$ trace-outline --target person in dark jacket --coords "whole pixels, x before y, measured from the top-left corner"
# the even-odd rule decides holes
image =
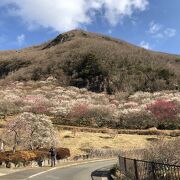
[[[50,152],[51,160],[51,167],[55,167],[56,163],[56,154],[57,156],[56,149],[53,147],[51,147],[49,151]]]

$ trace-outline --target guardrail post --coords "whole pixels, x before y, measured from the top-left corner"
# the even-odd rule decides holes
[[[151,164],[152,176],[153,180],[156,180],[155,167],[155,166],[154,162],[151,162]]]
[[[134,165],[135,175],[135,179],[138,180],[139,180],[138,172],[137,165],[137,160],[134,159]]]
[[[127,167],[126,162],[126,158],[124,156],[124,165],[125,175],[127,172]]]

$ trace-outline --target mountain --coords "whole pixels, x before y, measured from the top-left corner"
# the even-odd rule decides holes
[[[149,51],[121,40],[116,39],[103,35],[101,35],[80,30],[74,30],[61,34],[56,38],[41,45],[28,48],[17,51],[0,51],[0,76],[2,84],[11,81],[25,81],[32,80],[36,81],[43,80],[50,76],[56,77],[60,86],[75,86],[81,88],[86,88],[91,91],[96,92],[101,92],[105,91],[110,94],[113,94],[118,91],[127,91],[129,92],[144,91],[154,92],[155,91],[179,89],[180,85],[180,56],[157,52]]]

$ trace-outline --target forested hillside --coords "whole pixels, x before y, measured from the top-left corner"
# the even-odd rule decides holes
[[[180,80],[179,76],[180,64],[180,56],[149,51],[122,41],[102,35],[87,32],[80,30],[74,30],[60,35],[53,40],[41,45],[16,51],[0,51],[0,73],[1,83],[6,83],[10,81],[21,81],[36,80],[34,81],[45,80],[47,77],[52,76],[59,80],[58,81],[60,86],[74,86],[80,88],[86,88],[91,91],[96,92],[106,92],[110,94],[120,91],[132,92],[141,91],[146,91],[151,92],[165,90],[174,90],[179,88]]]

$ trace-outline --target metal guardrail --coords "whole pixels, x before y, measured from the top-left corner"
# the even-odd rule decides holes
[[[119,156],[119,164],[121,173],[131,180],[180,180],[180,166],[176,165],[165,164],[161,163],[157,163],[148,161],[132,159],[124,157]]]

